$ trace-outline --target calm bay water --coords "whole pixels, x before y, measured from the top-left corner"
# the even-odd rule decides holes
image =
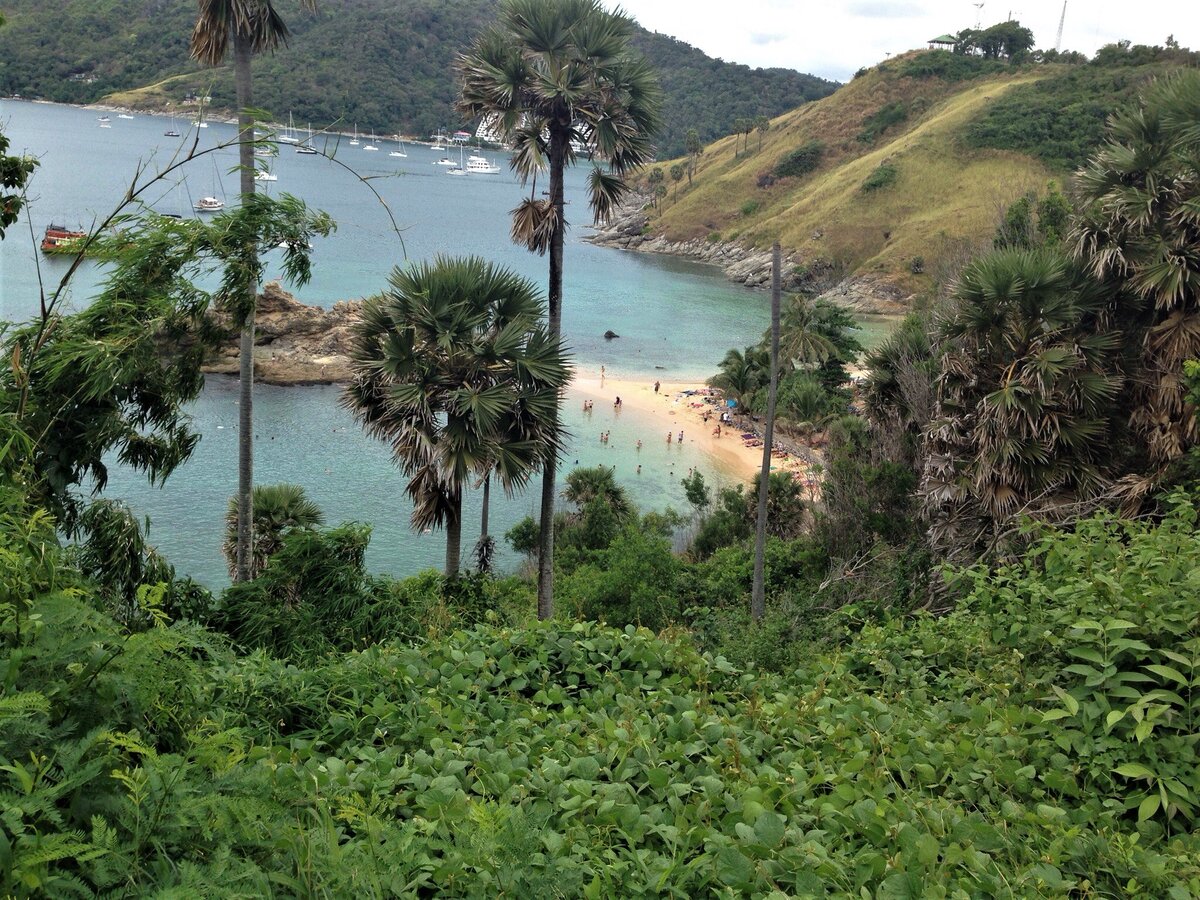
[[[289,192],[333,216],[339,231],[315,247],[313,281],[297,294],[305,302],[325,306],[379,292],[393,266],[444,255],[479,254],[545,284],[546,261],[511,244],[508,213],[526,193],[498,155],[502,175],[452,178],[435,162],[444,154],[421,146],[406,146],[407,158],[389,157],[396,144],[379,140],[374,154],[341,142],[333,161],[283,148],[273,167],[279,181],[263,185],[272,193]],[[755,342],[768,324],[768,297],[727,283],[717,269],[678,260],[600,248],[582,242],[588,219],[583,168],[567,173],[569,231],[565,262],[564,332],[579,367],[629,377],[704,378],[713,372],[727,348]],[[41,159],[25,217],[0,244],[0,320],[22,321],[36,313],[39,280],[55,285],[67,266],[63,259],[40,257],[35,244],[47,223],[87,228],[115,206],[140,163],[153,172],[166,166],[181,140],[162,136],[170,120],[142,115],[128,121],[110,112],[111,128],[100,128],[95,110],[0,100],[0,120],[15,152],[27,152]],[[373,570],[405,575],[440,563],[445,549],[440,535],[413,535],[408,526],[410,507],[385,445],[367,439],[338,404],[337,387],[258,387],[255,400],[256,482],[292,481],[303,484],[332,522],[363,521],[375,526],[368,562]],[[115,465],[105,495],[124,499],[152,519],[151,538],[179,570],[215,586],[226,580],[219,548],[225,507],[236,482],[236,382],[212,377],[191,411],[202,437],[197,453],[160,490]],[[719,484],[731,476],[691,444],[667,446],[654,438],[658,430],[630,408],[617,415],[604,403],[587,416],[569,400],[563,418],[572,435],[561,472],[578,465],[612,464],[642,509],[687,508],[679,481],[693,465]],[[146,192],[146,204],[162,212],[190,214],[191,202],[206,194],[236,198],[236,150],[228,149],[190,164],[183,176]],[[536,489],[514,498],[493,497],[492,531],[498,535],[536,508]],[[78,308],[93,295],[101,274],[86,264],[74,281],[70,302]],[[232,138],[233,127],[214,123],[200,132],[202,147]],[[466,500],[465,547],[477,536],[478,495]],[[402,240],[394,233],[387,209],[341,162],[369,180],[402,230]],[[610,429],[610,442],[600,445],[596,435]],[[504,551],[501,563],[515,566],[513,554]],[[622,337],[604,341],[608,328]]]

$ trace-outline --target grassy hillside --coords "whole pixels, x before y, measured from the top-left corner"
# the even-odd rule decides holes
[[[284,119],[290,109],[300,122],[358,124],[360,130],[423,136],[460,124],[451,107],[457,89],[451,63],[495,13],[499,0],[412,0],[401,4],[382,0],[320,0],[316,15],[303,11],[295,0],[276,0],[294,35],[289,46],[256,61],[256,105]],[[26,0],[4,0],[9,25],[0,32],[0,95],[13,93],[65,102],[93,102],[102,99],[143,109],[182,104],[188,93],[210,94],[217,109],[236,107],[230,69],[201,70],[188,58],[187,41],[195,15],[195,4],[160,0],[126,3],[115,0],[74,0],[52,5]],[[664,153],[681,153],[686,130],[695,127],[706,141],[728,131],[736,117],[776,114],[832,91],[837,84],[788,70],[756,70],[715,60],[684,43],[639,29],[634,45],[658,65],[667,97],[665,125],[659,141]]]
[[[1020,196],[1069,177],[1069,170],[1099,141],[1105,116],[1149,78],[1166,70],[1174,59],[1139,58],[1133,66],[1042,64],[1015,68],[994,64],[964,71],[936,66],[937,54],[914,52],[865,72],[831,96],[775,118],[766,136],[726,137],[705,148],[690,188],[668,196],[650,227],[675,241],[702,238],[738,241],[763,248],[776,239],[808,262],[842,273],[881,274],[910,290],[926,288],[941,266],[988,242],[1005,207]],[[810,171],[785,175],[787,158],[803,148],[816,164]],[[917,258],[924,262],[922,274],[912,272]]]

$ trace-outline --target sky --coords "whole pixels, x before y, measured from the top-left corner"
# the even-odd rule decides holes
[[[1037,48],[1053,49],[1062,8],[1061,0],[986,0],[979,11],[971,0],[751,0],[620,0],[603,0],[609,9],[619,6],[648,29],[672,36],[701,49],[710,56],[755,67],[784,67],[846,82],[858,68],[882,62],[886,56],[925,46],[930,38],[975,26],[977,14],[983,27],[1013,17],[1033,31]],[[1068,0],[1062,47],[1092,55],[1100,46],[1127,38],[1134,43],[1162,45],[1171,33],[1182,46],[1200,51],[1200,2],[1185,0]]]

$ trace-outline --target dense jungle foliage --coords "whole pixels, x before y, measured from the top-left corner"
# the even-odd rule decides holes
[[[1050,186],[1007,207],[987,252],[965,262],[937,299],[864,357],[846,310],[797,293],[780,312],[780,432],[818,448],[808,481],[775,471],[762,483],[712,492],[695,470],[683,482],[690,511],[640,511],[608,468],[577,468],[564,477],[555,521],[556,618],[535,622],[535,589],[529,578],[453,568],[400,580],[367,572],[368,524],[330,525],[297,485],[255,486],[254,575],[217,595],[177,574],[122,503],[92,496],[115,458],[160,482],[188,457],[197,438],[184,406],[200,391],[203,350],[217,339],[209,307],[235,312],[262,275],[259,249],[282,246],[289,279],[309,277],[311,240],[334,224],[295,198],[254,195],[204,221],[113,215],[120,232],[85,239],[110,269],[92,303],[72,312],[47,295],[38,320],[0,332],[0,890],[6,896],[603,897],[1200,897],[1200,566],[1200,264],[1196,263],[1200,74],[1183,70],[1145,87],[1136,106],[1112,113],[1106,143],[1077,172],[1069,196]],[[516,352],[533,315],[483,341],[428,341],[420,353],[463,362],[461,384],[407,383],[402,394],[431,420],[436,392],[456,395],[455,413],[490,442],[489,413],[521,405],[495,384],[497,344]],[[750,415],[766,411],[770,360],[765,341],[727,354],[712,383]],[[407,490],[419,502],[445,502],[448,475],[429,457]],[[764,528],[767,612],[750,618],[754,533]],[[0,144],[6,197],[20,197],[35,169]],[[504,537],[532,563],[540,547],[537,522],[523,521]],[[471,301],[441,296],[447,319],[462,323]],[[904,121],[889,112],[875,135]]]
[[[295,0],[276,3],[293,33],[289,46],[255,61],[257,106],[283,122],[291,112],[299,123],[376,132],[382,135],[398,132],[424,139],[442,129],[450,132],[461,125],[452,107],[458,89],[451,64],[484,25],[494,20],[499,0],[418,0],[402,3],[368,0],[318,2],[316,15],[305,12]],[[195,17],[194,4],[155,2],[133,4],[104,0],[75,0],[52,7],[27,0],[5,2],[8,26],[0,32],[0,95],[16,94],[61,102],[95,102],[112,93],[154,86],[140,101],[151,108],[182,104],[188,93],[209,94],[217,109],[236,109],[231,70],[203,71],[188,59],[187,38]],[[777,114],[834,91],[836,83],[787,69],[756,69],[716,60],[679,40],[639,29],[633,46],[655,62],[666,94],[659,156],[683,155],[686,131],[695,128],[704,142],[729,132],[737,116]]]

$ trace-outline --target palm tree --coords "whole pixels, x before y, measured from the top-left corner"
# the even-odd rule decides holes
[[[678,186],[686,174],[685,166],[681,163],[676,163],[671,166],[670,171],[671,178],[674,183],[674,189],[673,202],[677,202]]]
[[[295,484],[282,483],[271,485],[256,485],[253,490],[254,536],[249,577],[254,578],[259,575],[269,559],[281,547],[284,535],[294,529],[313,528],[324,523],[324,514],[316,504],[308,498],[303,487]],[[237,568],[238,500],[236,495],[230,498],[226,521],[226,530],[222,551],[226,558],[231,577],[235,576]]]
[[[761,151],[763,137],[770,129],[770,118],[764,115],[758,115],[754,121],[754,125],[758,132],[759,136],[759,151]]]
[[[513,240],[540,254],[549,254],[549,336],[556,341],[561,333],[563,250],[565,227],[563,179],[566,166],[576,161],[572,141],[588,147],[594,160],[606,160],[606,169],[594,164],[589,177],[589,202],[595,222],[607,221],[628,187],[624,177],[653,158],[652,135],[658,130],[661,93],[656,75],[644,59],[629,50],[634,21],[620,13],[607,12],[598,0],[504,0],[496,20],[455,63],[462,89],[456,107],[466,118],[485,117],[514,145],[511,166],[526,183],[545,169],[549,174],[549,197],[544,201],[533,194],[513,211]],[[538,615],[545,620],[553,613],[553,524],[557,459],[549,458],[545,464],[540,507],[539,540]]]
[[[570,371],[558,339],[551,337],[543,324],[544,306],[534,284],[510,271],[473,257],[442,260],[392,271],[389,290],[367,302],[352,337],[351,356],[354,378],[342,399],[370,434],[391,443],[394,459],[409,478],[407,490],[413,502],[413,528],[445,527],[447,534],[446,575],[453,578],[460,568],[462,494],[470,482],[494,474],[510,495],[560,452],[557,403]]]
[[[780,360],[795,368],[808,367],[822,363],[836,355],[838,351],[833,342],[823,331],[823,322],[817,305],[802,294],[790,295],[786,308],[781,312],[779,326]],[[771,339],[769,330],[764,337],[765,341]]]
[[[633,508],[624,489],[616,481],[613,468],[603,466],[578,468],[571,471],[566,477],[563,498],[577,507],[576,517],[581,516],[588,505],[596,501],[600,501],[611,510],[618,522],[624,522],[632,512]]]
[[[254,54],[272,50],[286,42],[290,31],[269,0],[199,0],[199,13],[191,38],[191,55],[204,65],[219,66],[225,61],[231,39],[233,46],[235,85],[238,109],[240,191],[243,196],[253,195],[255,171],[253,153],[254,132],[251,59]],[[237,564],[235,580],[246,580],[249,576],[253,528],[253,429],[252,402],[255,296],[253,287],[242,305],[239,378],[240,382]],[[301,0],[308,9],[315,9],[315,0]]]
[[[727,398],[736,400],[739,406],[743,408],[747,407],[752,396],[762,385],[766,379],[769,362],[768,354],[758,347],[748,347],[743,351],[739,351],[735,348],[728,350],[720,365],[718,373],[709,380],[710,385],[722,391]]]
[[[1138,500],[1158,481],[1166,466],[1183,455],[1200,437],[1195,409],[1187,402],[1182,370],[1184,361],[1200,356],[1200,223],[1196,212],[1200,204],[1200,128],[1200,72],[1185,70],[1151,84],[1137,107],[1117,112],[1110,121],[1108,141],[1075,178],[1083,210],[1073,232],[1075,255],[1092,274],[1118,288],[1128,300],[1115,310],[1115,326],[1137,343],[1135,370],[1130,373],[1129,423],[1144,441],[1152,472],[1127,479],[1129,499]]]
[[[1051,249],[995,251],[965,268],[956,288],[957,305],[940,329],[947,344],[938,385],[938,403],[927,433],[927,466],[922,487],[934,547],[974,554],[990,532],[996,535],[1020,512],[1051,518],[1074,503],[1094,496],[1106,486],[1115,460],[1108,441],[1116,426],[1116,397],[1122,380],[1112,358],[1120,337],[1106,325],[1106,311],[1112,295]]]

